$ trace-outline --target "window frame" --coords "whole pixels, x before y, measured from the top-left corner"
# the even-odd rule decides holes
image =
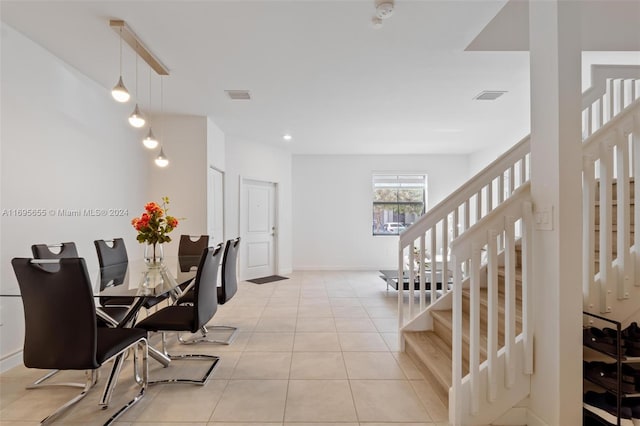
[[[373,171],[371,179],[372,189],[371,202],[372,224],[372,236],[398,236],[409,226],[415,222],[407,224],[405,223],[407,212],[405,207],[414,206],[422,204],[422,210],[417,216],[416,220],[428,210],[428,176],[426,172],[390,172],[392,171],[378,172]],[[417,185],[414,189],[422,188],[422,202],[412,201],[399,201],[398,192],[402,189],[412,189],[411,185],[409,186],[402,188],[403,176],[405,179],[405,183],[410,184],[411,178],[420,178],[422,181],[421,187]],[[396,201],[376,201],[376,190],[381,188],[376,186],[376,182],[396,177],[397,182],[396,186],[388,187],[396,191]],[[376,219],[376,215],[381,214],[376,212],[376,207],[385,205],[389,205],[393,206],[392,221],[384,222],[384,220]],[[386,231],[386,224],[398,224],[397,228],[395,232],[390,232]],[[401,214],[405,218],[400,222]]]

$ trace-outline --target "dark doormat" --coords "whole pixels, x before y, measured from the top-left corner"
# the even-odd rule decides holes
[[[264,277],[248,280],[246,281],[256,284],[263,284],[288,279],[288,277],[285,277],[277,275],[274,275],[270,276]]]

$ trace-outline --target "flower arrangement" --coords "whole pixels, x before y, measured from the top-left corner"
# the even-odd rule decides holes
[[[156,254],[156,245],[171,241],[171,237],[168,234],[178,226],[178,221],[175,217],[167,215],[169,201],[169,197],[162,197],[162,207],[154,202],[150,202],[145,205],[145,210],[140,217],[134,218],[131,223],[138,233],[136,240],[140,243],[146,243],[153,246],[153,261],[155,262],[158,257]]]

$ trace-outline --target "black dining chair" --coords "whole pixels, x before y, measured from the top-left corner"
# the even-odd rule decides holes
[[[220,305],[227,303],[236,293],[238,288],[237,273],[237,260],[240,243],[240,237],[226,242],[222,261],[221,286],[217,287],[217,298]],[[204,326],[199,330],[200,336],[186,339],[179,335],[178,338],[182,344],[192,344],[200,342],[204,342],[228,345],[234,341],[237,335],[238,331],[237,327],[222,325],[215,325],[213,326]],[[207,337],[209,332],[214,330],[231,331],[231,335],[225,340],[220,340]],[[193,304],[194,295],[191,291],[187,291],[178,300],[175,304]]]
[[[24,309],[25,325],[25,336],[23,352],[24,365],[29,368],[64,370],[87,370],[85,385],[64,383],[56,385],[67,385],[84,388],[81,393],[63,405],[43,420],[43,424],[49,424],[72,405],[81,400],[98,380],[97,369],[110,360],[115,361],[100,404],[103,409],[107,408],[121,368],[125,352],[134,348],[134,370],[140,389],[137,395],[111,417],[106,424],[110,424],[124,412],[144,396],[148,379],[148,351],[146,330],[134,328],[122,328],[98,327],[92,289],[85,262],[83,258],[43,259],[13,258],[12,264],[19,286]],[[138,372],[137,349],[143,350],[142,377]]]
[[[123,238],[115,238],[111,240],[95,240],[94,243],[96,250],[101,271],[113,271],[115,266],[126,264],[128,263],[128,256],[125,244]],[[131,306],[135,301],[133,297],[100,297],[100,303],[103,307],[122,306]],[[149,309],[155,306],[159,303],[167,299],[167,296],[158,296],[154,297],[146,297],[142,305],[145,309]],[[101,273],[101,285],[106,284]],[[109,273],[104,277],[108,278]]]
[[[180,238],[178,250],[178,264],[181,273],[189,273],[193,268],[198,266],[203,251],[209,244],[209,235],[192,236],[182,234]],[[193,281],[193,276],[185,281],[181,282],[179,286],[181,291],[185,291]]]
[[[189,332],[194,333],[206,325],[217,311],[217,301],[216,284],[219,264],[222,253],[222,243],[216,247],[208,247],[203,250],[194,283],[193,288],[194,300],[192,305],[173,305],[165,307],[147,317],[134,326],[155,332],[161,332],[161,341],[163,353],[172,360],[179,359],[200,359],[213,361],[201,379],[184,379],[178,378],[154,381],[150,381],[149,384],[162,383],[187,383],[204,385],[219,360],[217,356],[201,354],[190,354],[172,355],[167,352],[165,332]]]
[[[32,253],[35,259],[51,259],[78,258],[78,253],[77,248],[74,242],[67,242],[58,244],[35,244],[31,246]],[[103,306],[97,312],[99,326],[116,326],[125,316],[128,308],[120,306]],[[44,264],[41,266],[45,269],[53,267],[53,264]],[[37,381],[34,385],[38,385]]]

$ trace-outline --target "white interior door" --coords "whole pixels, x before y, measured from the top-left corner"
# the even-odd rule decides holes
[[[269,182],[265,182],[247,179],[242,180],[240,216],[242,237],[241,270],[243,280],[273,275],[276,273],[275,263],[276,259],[276,184]]]
[[[224,173],[210,166],[208,175],[209,183],[208,206],[208,233],[210,237],[210,246],[225,241],[224,230]]]

